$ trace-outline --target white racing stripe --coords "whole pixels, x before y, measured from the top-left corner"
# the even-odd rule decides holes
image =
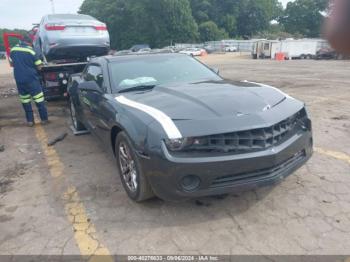
[[[248,83],[259,85],[263,87],[266,87],[271,88],[277,91],[288,98],[295,100],[294,98],[285,93],[279,89],[275,87],[268,85],[256,82],[246,81],[248,80],[244,80],[241,82]]]
[[[161,111],[155,108],[136,102],[128,99],[123,96],[119,96],[115,98],[118,102],[131,107],[135,108],[144,112],[151,116],[161,124],[169,139],[175,139],[182,138],[182,136],[180,132],[174,123],[171,118]]]

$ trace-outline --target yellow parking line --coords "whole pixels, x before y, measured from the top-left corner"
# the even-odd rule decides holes
[[[84,206],[80,199],[77,191],[74,186],[68,186],[67,190],[63,194],[62,198],[64,201],[64,205],[67,217],[73,228],[74,233],[74,237],[79,248],[81,255],[90,256],[89,261],[114,261],[108,249],[98,241],[95,227],[88,217]],[[47,160],[47,162],[51,176],[55,178],[62,178],[65,182],[64,167],[55,149],[47,146],[48,139],[45,130],[40,125],[36,125],[35,130],[36,136],[40,143]]]
[[[85,209],[80,199],[77,191],[75,187],[70,186],[64,194],[63,198],[65,201],[65,208],[67,216],[73,227],[74,231],[74,236],[79,248],[82,255],[103,256],[103,261],[113,261],[113,260],[108,249],[105,247],[98,241],[96,233],[96,229],[87,216]],[[97,256],[94,258],[89,261],[100,261]]]
[[[344,161],[350,164],[350,156],[348,154],[341,152],[329,150],[317,147],[315,147],[315,152],[332,157],[337,159],[340,160]]]

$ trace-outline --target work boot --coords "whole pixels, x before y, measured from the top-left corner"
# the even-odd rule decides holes
[[[29,127],[33,127],[34,126],[34,122],[27,122],[27,126]]]
[[[49,120],[42,120],[41,123],[41,125],[45,125],[49,124]]]

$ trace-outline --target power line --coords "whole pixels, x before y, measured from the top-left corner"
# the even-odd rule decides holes
[[[50,0],[51,4],[52,13],[55,14],[55,9],[54,0]]]

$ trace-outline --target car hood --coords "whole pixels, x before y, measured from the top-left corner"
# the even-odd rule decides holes
[[[122,95],[128,99],[157,109],[164,113],[173,120],[204,120],[237,116],[257,114],[272,108],[286,99],[286,95],[277,89],[264,85],[246,82],[218,81],[206,81],[204,82],[178,85],[176,86],[159,86],[150,91],[122,93]]]

